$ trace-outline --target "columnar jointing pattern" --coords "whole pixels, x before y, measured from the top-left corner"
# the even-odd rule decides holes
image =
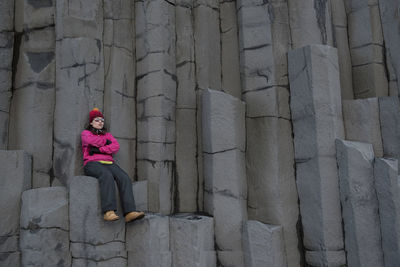
[[[202,123],[203,137],[204,179],[205,180],[204,191],[204,210],[214,216],[215,234],[215,238],[218,260],[222,266],[244,266],[242,243],[243,226],[247,218],[247,211],[246,207],[247,197],[247,192],[245,166],[245,106],[243,102],[225,93],[212,90],[205,90],[203,94],[203,125]]]
[[[382,244],[385,266],[391,267],[400,266],[400,190],[398,182],[398,166],[397,159],[393,159],[375,158],[374,169],[374,183],[377,194],[379,206],[379,215],[381,227],[382,240]]]
[[[347,16],[346,14],[344,0],[330,0],[332,21],[333,35],[333,44],[338,50],[338,57],[340,73],[341,95],[342,99],[353,99],[354,97],[352,79],[352,68],[350,52],[348,38],[348,29]]]
[[[273,2],[241,0],[237,2],[237,7],[239,27],[239,36],[242,91],[243,98],[246,102],[246,135],[247,139],[246,156],[246,172],[248,183],[248,211],[250,219],[257,220],[265,223],[283,226],[285,250],[288,266],[298,266],[300,262],[296,226],[298,219],[298,213],[297,194],[294,175],[294,156],[291,124],[290,120],[287,63],[287,52],[290,47],[290,38],[288,12],[286,1]]]
[[[330,0],[305,0],[301,1],[295,0],[287,0],[289,11],[290,23],[292,42],[292,48],[294,49],[313,44],[333,45],[333,38],[332,29]]]
[[[0,169],[1,176],[0,183],[0,207],[5,215],[0,217],[0,266],[13,266],[20,267],[19,237],[20,233],[20,222],[21,196],[24,191],[31,188],[32,159],[28,154],[23,151],[10,151],[0,150],[0,162],[1,160]]]
[[[34,157],[32,184],[33,188],[50,186],[50,171],[52,167],[53,145],[53,116],[55,100],[55,38],[54,19],[55,7],[53,2],[49,1],[42,5],[37,5],[31,1],[16,1],[16,19],[15,27],[20,40],[16,60],[16,69],[12,102],[10,113],[9,136],[8,149],[23,149]]]
[[[0,66],[0,149],[7,149],[8,135],[9,117],[12,82],[12,65],[13,59],[14,37],[14,0],[0,1],[0,59],[1,57]]]
[[[197,144],[196,101],[196,79],[194,39],[193,10],[193,0],[183,0],[181,1],[176,1],[176,64],[177,86],[176,121],[176,166],[175,183],[176,187],[175,208],[175,212],[193,212],[202,208],[202,190],[200,190],[197,156]]]
[[[343,237],[339,195],[339,191],[334,142],[335,138],[344,138],[344,131],[342,117],[338,63],[336,49],[328,46],[312,45],[289,52],[289,73],[291,96],[291,107],[294,135],[294,144],[297,180],[297,186],[300,202],[300,209],[304,234],[304,244],[306,251],[306,261],[313,266],[323,266],[330,265],[339,266],[346,263],[343,242]]]
[[[175,40],[175,7],[173,2],[158,0],[135,2],[136,65],[137,105],[137,174],[139,180],[148,180],[149,196],[149,210],[166,214],[171,214],[173,207],[173,185],[175,154],[175,123],[176,89]]]
[[[56,100],[54,114],[54,140],[53,169],[55,177],[62,184],[68,184],[68,179],[75,174],[82,173],[82,159],[80,134],[88,120],[88,113],[94,107],[103,108],[104,73],[103,58],[103,15],[102,0],[80,0],[76,1],[56,0]]]
[[[22,196],[21,216],[20,225],[20,247],[22,256],[21,260],[22,266],[71,266],[71,255],[69,243],[69,228],[68,205],[68,193],[66,187],[46,187],[25,191]]]
[[[131,179],[134,179],[136,162],[135,157],[136,147],[136,114],[135,67],[134,28],[133,22],[134,8],[134,2],[129,0],[118,1],[106,0],[104,3],[104,31],[103,35],[104,47],[104,69],[105,73],[104,98],[104,113],[108,129],[116,138],[120,145],[120,149],[114,157],[119,166],[127,172]]]
[[[346,0],[346,10],[348,18],[348,28],[349,42],[353,72],[353,86],[355,98],[362,98],[388,95],[388,80],[385,72],[384,55],[382,28],[379,11],[378,0],[363,1],[355,0]]]
[[[399,27],[400,13],[399,11],[400,7],[400,2],[396,0],[379,0],[380,19],[381,19],[384,41],[385,46],[386,50],[386,63],[389,74],[389,92],[391,96],[400,96],[400,85],[399,81],[400,77],[400,32],[398,28]]]
[[[342,206],[345,235],[345,244],[347,255],[348,266],[361,267],[369,267],[384,266],[382,249],[380,225],[378,210],[378,201],[374,186],[374,171],[373,166],[374,156],[373,149],[371,144],[350,141],[336,140],[337,158],[340,182],[340,197]]]

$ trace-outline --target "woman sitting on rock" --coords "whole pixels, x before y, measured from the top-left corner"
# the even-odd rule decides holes
[[[81,133],[82,146],[84,165],[84,175],[96,177],[99,181],[101,202],[101,206],[104,216],[104,220],[109,221],[119,220],[119,216],[115,212],[117,208],[116,194],[114,181],[115,179],[119,192],[126,223],[144,217],[144,213],[136,211],[132,188],[132,184],[128,175],[114,162],[113,155],[119,151],[119,144],[115,138],[104,128],[104,115],[95,107],[89,114],[89,124],[86,130]]]

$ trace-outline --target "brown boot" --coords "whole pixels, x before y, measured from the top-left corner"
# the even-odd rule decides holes
[[[114,213],[116,212],[112,211],[107,211],[104,215],[104,220],[107,221],[114,221],[119,219],[119,216]]]
[[[140,219],[144,217],[145,216],[144,212],[140,212],[132,211],[125,215],[125,222],[128,222]]]

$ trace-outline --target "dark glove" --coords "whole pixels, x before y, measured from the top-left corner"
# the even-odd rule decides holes
[[[108,145],[112,143],[109,139],[107,139],[105,145]]]
[[[101,153],[98,147],[90,146],[89,149],[89,155],[92,155],[96,153],[97,154],[101,154],[102,152]]]

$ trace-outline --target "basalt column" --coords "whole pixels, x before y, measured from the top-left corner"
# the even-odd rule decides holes
[[[50,186],[50,171],[52,167],[53,145],[53,116],[55,100],[55,38],[54,19],[55,7],[53,1],[36,2],[32,1],[18,0],[16,4],[16,19],[15,27],[21,42],[19,48],[15,74],[13,95],[10,113],[9,136],[9,149],[22,149],[33,156],[33,167],[32,184],[33,188]]]
[[[305,0],[301,1],[295,0],[287,0],[288,4],[289,12],[292,43],[292,47],[293,49],[305,46],[306,45],[314,44],[333,45],[333,40],[331,14],[330,0]]]
[[[287,52],[290,46],[287,3],[284,1],[268,3],[264,1],[256,1],[242,0],[237,2],[239,29],[242,94],[247,106],[246,119],[246,134],[247,138],[246,157],[246,172],[248,184],[248,214],[250,219],[257,220],[267,224],[281,225],[283,229],[284,243],[288,266],[299,266],[300,260],[296,227],[298,216],[297,194],[294,173],[294,156],[291,124],[290,119],[287,62]]]
[[[105,73],[104,98],[104,113],[108,129],[118,141],[120,145],[120,150],[115,156],[116,162],[127,172],[131,179],[134,179],[135,171],[136,120],[135,77],[134,79],[135,67],[134,33],[133,18],[134,12],[133,10],[134,6],[133,1],[126,0],[120,1],[108,0],[104,2],[104,69]]]
[[[9,115],[12,81],[12,64],[13,58],[14,36],[14,0],[0,1],[0,59],[1,57],[0,66],[0,149],[6,149],[8,140],[8,131]]]
[[[194,40],[193,9],[193,0],[176,1],[176,64],[177,86],[176,121],[176,175],[175,175],[177,190],[175,198],[175,212],[193,212],[199,210],[202,202],[202,190],[200,188],[197,155],[197,134],[196,111],[196,76]]]
[[[388,96],[388,80],[385,72],[383,39],[378,2],[378,0],[361,1],[357,0],[345,0],[348,19],[348,31],[350,51],[352,64],[354,98],[363,98],[381,96]]]
[[[135,1],[136,61],[137,109],[137,174],[139,180],[148,180],[149,211],[171,214],[173,208],[173,183],[175,160],[175,127],[176,85],[175,44],[175,7],[173,2],[158,0],[150,1]]]
[[[296,168],[296,179],[300,202],[300,209],[304,235],[303,241],[306,251],[306,262],[313,266],[340,266],[346,264],[344,249],[342,224],[339,194],[339,187],[336,160],[335,139],[344,137],[337,52],[335,48],[319,45],[313,45],[297,49],[289,52],[289,73],[291,97],[291,108],[294,133],[294,144]]]
[[[80,134],[88,120],[89,112],[94,106],[101,110],[103,106],[104,74],[103,57],[103,2],[99,0],[78,0],[74,1],[56,0],[56,99],[54,115],[54,145],[53,166],[55,178],[62,184],[68,184],[68,179],[74,175],[82,173],[82,158]]]

